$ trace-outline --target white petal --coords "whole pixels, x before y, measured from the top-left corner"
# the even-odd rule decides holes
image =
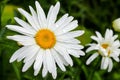
[[[57,77],[57,70],[54,57],[52,54],[53,54],[51,49],[50,51],[53,61],[53,65],[52,66],[54,67],[52,71],[52,75],[54,79]]]
[[[80,43],[80,41],[76,39],[72,39],[68,40],[59,39],[56,41],[58,41],[66,43],[76,44]]]
[[[26,62],[33,58],[33,57],[37,55],[40,48],[39,46],[35,45],[31,47],[33,48],[31,49],[30,49],[28,53],[25,57],[24,62]]]
[[[84,56],[86,54],[81,50],[75,50],[77,51],[79,55]]]
[[[50,6],[48,13],[47,18],[48,26],[49,24],[49,20],[51,16],[52,10],[53,12],[54,6],[52,4],[51,7]]]
[[[77,50],[82,49],[85,48],[81,45],[77,44],[70,44],[58,42],[56,44],[62,47],[64,46],[65,48],[70,49],[79,49]]]
[[[74,17],[70,16],[59,26],[61,26],[60,29],[64,28],[64,27],[70,23],[73,19],[73,18]]]
[[[117,41],[114,41],[113,46],[112,44],[113,48],[118,47],[120,47],[120,41],[119,40],[115,40]]]
[[[85,55],[85,53],[83,51],[79,50],[74,50],[70,49],[72,50],[67,50],[68,53],[76,57],[80,57],[80,55]]]
[[[52,8],[52,6],[50,12],[48,14],[48,19],[47,17],[48,21],[48,26],[49,28],[51,24],[54,24],[57,18],[57,15],[59,11],[60,7],[60,3],[58,1],[55,6],[55,7]],[[53,26],[52,25],[52,27],[53,27]]]
[[[15,61],[19,56],[21,53],[22,52],[28,48],[29,47],[25,46],[19,49],[14,53],[10,59],[9,63],[10,61],[10,63]]]
[[[29,46],[28,45],[27,49],[26,49],[22,52],[21,53],[18,57],[17,59],[18,63],[20,61],[26,57],[30,56],[34,56],[36,54],[33,54],[34,52],[36,49],[38,48],[33,45]],[[25,60],[26,60],[27,59],[25,59]],[[24,63],[25,63],[25,62],[24,61]],[[34,49],[35,49],[35,50],[34,50]]]
[[[113,65],[113,63],[111,59],[109,57],[109,63],[108,68],[108,72],[111,72]]]
[[[38,16],[39,24],[40,22],[41,27],[47,27],[47,23],[45,14],[41,6],[37,0],[35,3]]]
[[[86,51],[87,53],[93,50],[97,50],[98,49],[98,45],[96,44],[91,45],[89,48],[88,47]]]
[[[57,25],[59,26],[55,31],[56,34],[59,35],[63,33],[64,32],[61,32],[65,26],[67,26],[73,19],[73,17],[72,16],[68,17],[61,25]]]
[[[67,18],[68,16],[68,14],[66,14],[62,16],[56,23],[57,26],[58,24],[59,28],[61,24],[62,25]]]
[[[113,57],[112,57],[116,62],[120,62],[119,56],[115,56]]]
[[[97,57],[98,57],[99,54],[98,53],[94,53],[86,62],[87,66],[88,65]]]
[[[102,57],[101,65],[101,69],[103,69],[104,61],[105,61],[105,57]]]
[[[111,36],[107,38],[110,39],[112,36],[113,38],[113,32],[110,28],[109,31],[109,35]]]
[[[17,17],[13,18],[15,19],[18,24],[19,24],[24,28],[33,34],[34,34],[37,32],[33,29],[35,28],[31,28],[33,27],[27,23],[26,22],[22,20]]]
[[[29,5],[30,11],[31,11],[33,20],[35,25],[33,26],[38,30],[39,30],[41,26],[39,23],[37,14],[34,9],[30,6]]]
[[[42,77],[45,77],[47,75],[48,71],[46,67],[44,65],[42,72]]]
[[[64,28],[63,31],[65,33],[74,29],[78,26],[78,22],[79,21],[75,20],[73,21]]]
[[[62,71],[66,71],[66,70],[60,57],[58,53],[53,49],[51,49],[52,56],[53,56],[55,61]]]
[[[68,40],[82,35],[84,32],[85,31],[77,30],[79,31],[74,31],[66,33],[67,34],[60,35],[58,36],[57,34],[58,38],[57,36],[58,40],[61,39],[67,40],[68,38]]]
[[[53,72],[52,75],[53,79],[56,79],[57,75],[57,71],[55,70],[54,74]]]
[[[46,59],[46,54],[44,50],[43,55],[43,65],[42,76],[45,77],[46,76],[48,72]]]
[[[60,53],[58,54],[61,54],[68,63],[72,66],[73,66],[73,62],[71,58],[64,48],[60,46],[57,44],[55,47],[56,51]]]
[[[24,28],[21,27],[16,25],[7,25],[6,27],[11,30],[15,31],[28,36],[32,36],[33,37],[35,35]]]
[[[39,30],[35,27],[38,25],[35,25],[35,23],[31,15],[27,12],[21,8],[18,8],[18,10],[21,14],[25,16],[27,20],[35,30]]]
[[[99,44],[99,38],[95,36],[91,36],[91,40],[92,39],[98,42]]]
[[[109,38],[111,34],[110,35],[110,30],[108,28],[105,33],[105,38],[106,40],[109,39]]]
[[[51,73],[54,73],[56,71],[56,67],[55,62],[53,58],[49,49],[47,49],[46,52],[46,59],[48,71]]]
[[[32,59],[30,60],[24,64],[23,69],[22,67],[22,72],[24,72],[29,68],[30,68],[34,61],[34,59]]]
[[[67,48],[72,49],[79,49],[77,50],[81,49],[85,48],[81,45],[75,44],[69,44],[67,45],[65,44]]]
[[[64,58],[61,54],[58,54],[60,53],[56,51],[63,64],[66,66],[70,65],[69,64]]]
[[[102,58],[101,69],[107,69],[109,61],[109,58],[108,57],[104,57]]]
[[[99,41],[103,41],[101,40],[103,39],[101,34],[100,33],[96,31],[96,34],[99,39]]]
[[[115,58],[119,56],[120,54],[118,49],[118,51],[116,50],[114,51],[110,54],[110,57],[115,57]]]
[[[27,36],[19,35],[15,35],[13,36],[7,36],[8,39],[14,40],[18,42],[23,45],[32,45],[37,43],[35,41],[34,38]]]
[[[114,35],[113,38],[113,40],[116,40],[118,36],[119,35]]]
[[[113,31],[109,29],[109,31],[107,28],[108,32],[108,33],[105,34],[105,39],[108,40],[110,39],[113,40]]]
[[[34,71],[35,69],[34,75],[37,75],[39,72],[42,66],[43,60],[43,54],[44,54],[42,49],[40,49],[36,57],[34,65]]]

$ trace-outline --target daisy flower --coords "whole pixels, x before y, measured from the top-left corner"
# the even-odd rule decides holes
[[[115,19],[112,23],[112,27],[113,25],[114,30],[120,32],[120,18]]]
[[[33,63],[34,73],[35,77],[39,72],[41,69],[42,71],[42,76],[44,77],[46,76],[48,72],[52,74],[53,78],[55,79],[57,75],[57,70],[56,63],[62,71],[66,71],[66,70],[65,66],[69,66],[67,65],[73,66],[73,62],[70,56],[71,55],[76,57],[80,57],[80,55],[85,55],[85,53],[80,49],[83,49],[83,47],[84,46],[80,45],[80,41],[75,38],[85,33],[81,30],[72,31],[78,26],[78,22],[77,20],[73,20],[73,18],[72,16],[68,16],[68,14],[63,15],[60,19],[56,21],[58,12],[59,12],[60,7],[60,3],[58,1],[55,6],[52,5],[49,10],[48,13],[47,17],[46,17],[44,12],[38,1],[35,2],[36,10],[36,12],[30,5],[29,7],[31,14],[20,8],[18,10],[27,20],[29,22],[26,22],[17,17],[14,18],[15,20],[19,25],[7,25],[6,27],[9,29],[17,32],[21,34],[19,35],[7,36],[8,39],[14,40],[23,45],[23,47],[22,47],[15,52],[12,56],[10,60],[10,62],[14,62],[15,60],[19,61],[23,60],[24,64],[22,71],[25,72]]]
[[[118,36],[117,35],[113,35],[113,31],[109,29],[107,29],[105,33],[105,37],[101,37],[103,36],[98,32],[96,30],[96,35],[98,36],[92,36],[90,37],[98,43],[96,43],[88,44],[91,46],[85,51],[88,52],[89,52],[93,50],[94,50],[98,51],[93,54],[92,55],[87,61],[86,63],[87,65],[91,63],[94,59],[98,57],[99,55],[102,56],[101,67],[101,69],[107,69],[108,67],[108,71],[109,73],[112,69],[113,65],[112,59],[113,59],[117,62],[119,62],[119,57],[120,51],[119,46],[120,48],[120,44],[119,40],[116,40]]]

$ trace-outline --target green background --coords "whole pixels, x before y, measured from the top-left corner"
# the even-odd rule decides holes
[[[85,30],[85,34],[82,36],[77,38],[82,41],[80,43],[86,47],[82,50],[85,51],[87,47],[86,44],[93,42],[90,38],[91,35],[95,35],[95,31],[99,31],[100,33],[104,35],[105,30],[108,28],[113,29],[112,26],[112,21],[115,19],[120,17],[120,0],[38,0],[47,15],[50,5],[55,5],[57,1],[59,1],[61,5],[60,11],[58,17],[58,19],[63,15],[66,13],[69,13],[69,15],[74,16],[74,19],[77,19],[79,23],[79,25],[77,29]],[[33,0],[0,0],[0,80],[51,80],[53,79],[50,73],[44,78],[42,78],[41,74],[41,70],[38,75],[39,76],[33,76],[33,67],[32,67],[25,72],[23,73],[21,70],[23,66],[22,60],[21,62],[17,62],[9,63],[9,60],[12,55],[15,51],[21,47],[20,45],[19,45],[14,41],[6,39],[7,34],[8,35],[13,35],[18,33],[9,30],[4,27],[8,24],[17,24],[14,20],[13,18],[16,16],[20,18],[25,20],[25,19],[17,10],[18,7],[22,8],[29,12],[30,12],[28,6],[31,5],[35,10],[35,1]],[[73,67],[67,66],[67,70],[66,72],[62,72],[58,67],[57,71],[58,75],[56,80],[120,80],[120,63],[113,61],[114,65],[112,71],[108,73],[107,70],[100,70],[101,57],[99,57],[89,65],[88,66],[85,64],[88,57],[94,52],[89,52],[91,53],[87,53],[85,56],[78,58],[74,58],[76,57],[71,56],[74,62],[74,66]],[[115,31],[114,32],[114,33],[120,35],[120,33]],[[120,36],[119,39],[120,41]]]

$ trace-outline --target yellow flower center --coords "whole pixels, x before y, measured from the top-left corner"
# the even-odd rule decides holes
[[[109,49],[108,54],[109,57],[111,52],[111,51]]]
[[[109,48],[108,49],[109,45],[110,44],[105,43],[101,45],[102,47],[108,51],[108,56],[109,56],[111,52]]]
[[[102,47],[105,49],[107,49],[109,45],[107,44],[102,44]]]
[[[42,29],[38,31],[35,36],[36,43],[42,48],[45,49],[49,49],[53,47],[54,47],[54,46],[56,42],[56,38],[53,32],[47,29]]]

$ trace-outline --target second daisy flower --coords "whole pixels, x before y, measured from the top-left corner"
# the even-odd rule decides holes
[[[101,69],[107,69],[108,67],[108,71],[109,73],[112,69],[113,65],[112,59],[113,59],[118,62],[119,62],[120,49],[118,48],[120,48],[120,44],[119,40],[116,40],[118,36],[117,35],[113,35],[113,31],[109,29],[107,29],[104,37],[102,37],[102,35],[98,32],[96,30],[96,35],[98,36],[92,36],[90,37],[98,43],[95,43],[89,44],[90,46],[86,51],[86,52],[90,52],[90,51],[94,50],[98,51],[96,53],[92,53],[94,54],[88,59],[86,63],[87,65],[91,63],[94,59],[98,57],[99,55],[102,56],[101,67]]]

